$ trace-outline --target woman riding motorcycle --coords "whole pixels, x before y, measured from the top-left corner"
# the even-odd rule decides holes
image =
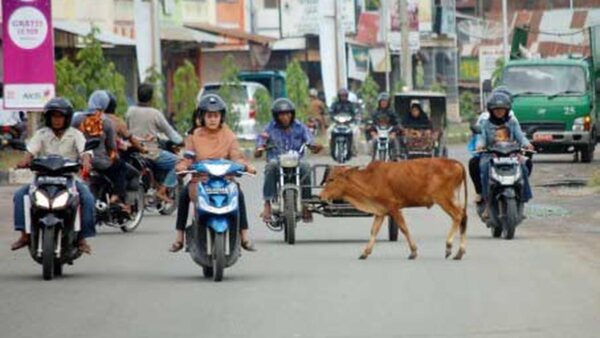
[[[399,147],[399,144],[397,136],[398,132],[398,120],[396,114],[391,106],[390,94],[383,92],[378,95],[378,103],[377,110],[372,115],[372,124],[368,127],[367,132],[368,137],[367,138],[370,143],[369,149],[374,150],[377,133],[377,126],[384,126],[392,127],[392,131],[390,133],[390,152],[392,161],[396,158]]]
[[[176,166],[176,172],[187,170],[194,162],[212,159],[226,159],[244,164],[248,173],[256,173],[256,169],[247,162],[241,150],[235,135],[225,123],[226,111],[226,104],[217,94],[208,94],[200,99],[194,118],[200,117],[201,127],[195,129],[193,133],[185,138],[185,156]],[[180,251],[184,246],[184,231],[186,226],[189,209],[190,200],[194,200],[196,193],[195,185],[197,178],[193,178],[186,188],[180,191],[176,225],[176,238],[169,250],[173,252]],[[239,193],[239,208],[241,235],[241,247],[248,251],[256,251],[248,235],[248,224],[244,194],[240,188]]]

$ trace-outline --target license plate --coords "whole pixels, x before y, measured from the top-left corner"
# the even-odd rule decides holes
[[[534,134],[534,141],[539,142],[551,142],[553,139],[552,135],[548,134]]]

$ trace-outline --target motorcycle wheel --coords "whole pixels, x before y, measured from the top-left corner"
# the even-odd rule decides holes
[[[295,195],[293,190],[286,190],[284,193],[284,235],[286,243],[291,245],[295,244],[296,215],[295,204]]]
[[[388,227],[389,237],[389,241],[394,242],[398,241],[398,226],[391,216],[388,216]]]
[[[505,211],[504,224],[504,239],[508,240],[512,240],[514,238],[515,230],[518,220],[519,215],[518,214],[517,201],[513,198],[505,200],[505,205],[506,207]]]
[[[145,202],[145,193],[143,188],[141,184],[136,195],[135,206],[135,211],[136,209],[135,215],[132,220],[127,222],[120,227],[123,232],[131,232],[135,231],[142,221],[145,208],[144,204]]]
[[[212,258],[213,260],[213,266],[212,268],[214,273],[213,275],[213,279],[216,283],[222,281],[225,265],[225,233],[217,233],[214,235],[213,252]]]
[[[42,256],[43,278],[45,280],[52,280],[54,276],[55,260],[55,233],[54,228],[50,227],[46,227],[43,232],[42,242]]]

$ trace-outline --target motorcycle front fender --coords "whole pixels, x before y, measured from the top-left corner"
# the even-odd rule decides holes
[[[58,218],[53,214],[49,213],[39,220],[39,224],[41,228],[51,228],[56,227],[63,228],[64,226],[64,222],[62,219]]]
[[[506,189],[502,189],[502,190],[498,197],[504,197],[509,199],[513,199],[517,197],[516,192],[514,188],[504,188]]]
[[[228,217],[212,216],[214,217],[209,217],[207,221],[207,225],[216,233],[225,233],[229,228],[229,222],[227,218]]]

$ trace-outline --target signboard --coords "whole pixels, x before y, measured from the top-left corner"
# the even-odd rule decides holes
[[[51,19],[51,0],[2,0],[3,28],[4,106],[8,109],[28,109],[32,110],[41,109],[49,99],[55,96],[55,80],[53,30]]]
[[[496,67],[497,60],[504,57],[503,50],[500,46],[479,46],[479,69],[480,91],[482,106],[482,110],[485,101],[484,97],[483,88],[483,83],[487,80],[491,81],[493,73]]]
[[[369,69],[369,48],[353,45],[348,45],[348,77],[354,79],[362,81],[366,79]]]
[[[319,35],[320,30],[319,25],[322,13],[319,9],[321,1],[332,1],[330,0],[282,0],[280,8],[281,33],[283,38],[296,37],[302,37],[306,35]],[[337,14],[345,33],[356,33],[356,13],[355,0],[338,0],[341,4],[337,7],[341,10]]]
[[[409,33],[409,47],[412,53],[416,53],[420,48],[420,26],[419,21],[420,17],[419,12],[420,8],[420,4],[418,0],[408,0],[407,2]],[[401,38],[401,23],[399,15],[399,11],[400,1],[394,1],[390,7],[391,12],[390,14],[391,18],[390,22],[391,26],[390,32],[388,35],[390,49],[396,52],[402,49]]]

